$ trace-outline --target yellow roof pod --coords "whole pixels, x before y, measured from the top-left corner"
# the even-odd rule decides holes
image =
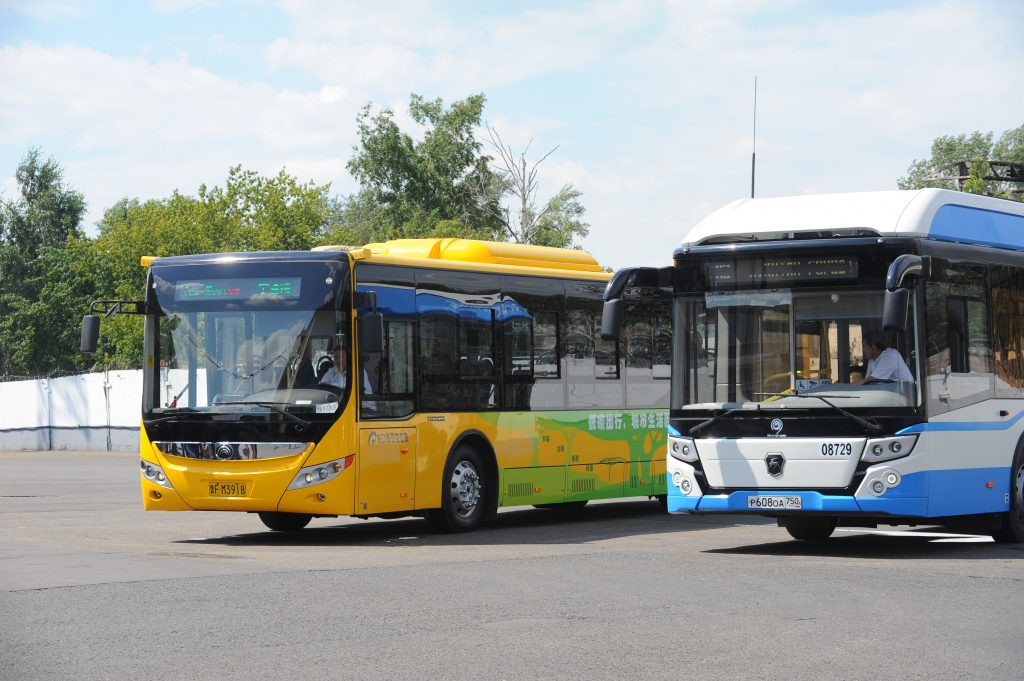
[[[430,238],[426,239],[402,239],[368,244],[364,247],[372,257],[424,259],[442,261],[446,263],[463,263],[549,269],[601,275],[605,275],[596,259],[587,252],[542,246],[455,238]]]
[[[140,266],[147,269],[156,258],[156,256],[140,256]]]

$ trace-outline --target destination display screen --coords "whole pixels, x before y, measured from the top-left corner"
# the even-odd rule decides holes
[[[174,300],[179,302],[184,301],[214,301],[237,300],[245,301],[258,300],[291,300],[300,298],[301,278],[255,278],[209,279],[182,281],[175,284]]]
[[[859,275],[858,258],[854,256],[841,256],[802,255],[798,256],[777,256],[723,259],[704,262],[706,282],[709,287],[754,286],[835,281],[856,280]]]

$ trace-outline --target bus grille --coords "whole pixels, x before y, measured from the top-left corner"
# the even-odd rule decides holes
[[[596,486],[596,482],[594,478],[587,478],[585,479],[581,479],[573,480],[571,484],[571,492],[574,493],[590,492],[595,490]]]
[[[517,483],[510,483],[508,486],[508,497],[525,497],[532,496],[534,488],[533,484],[529,482],[521,482]]]

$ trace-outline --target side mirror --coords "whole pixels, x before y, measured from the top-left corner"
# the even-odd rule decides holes
[[[83,316],[81,339],[81,347],[80,349],[82,353],[95,353],[98,342],[100,320],[98,316],[92,314]]]
[[[906,331],[907,317],[909,304],[910,290],[905,288],[899,288],[894,290],[889,290],[885,292],[883,308],[882,324],[885,331]]]
[[[361,314],[358,318],[359,346],[358,350],[362,353],[378,353],[383,351],[384,347],[384,332],[383,315],[376,312]]]
[[[604,301],[601,324],[601,335],[603,339],[617,341],[620,336],[624,304],[621,298]]]

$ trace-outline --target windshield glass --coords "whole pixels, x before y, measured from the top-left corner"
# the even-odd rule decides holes
[[[314,419],[332,417],[342,406],[349,387],[343,377],[349,359],[347,269],[344,263],[292,261],[195,265],[154,268],[150,293],[163,314],[147,319],[147,345],[151,370],[147,372],[146,411],[154,417],[189,410],[218,414],[285,411]]]
[[[676,366],[683,370],[674,372],[672,406],[677,409],[758,408],[830,408],[828,401],[843,409],[916,406],[919,402],[913,320],[907,332],[882,334],[881,321],[884,293],[879,290],[853,290],[840,288],[829,290],[772,289],[723,291],[689,294],[677,298],[675,314]],[[798,398],[800,394],[821,396],[829,400]]]

